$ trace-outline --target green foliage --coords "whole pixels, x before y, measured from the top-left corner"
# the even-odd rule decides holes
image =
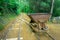
[[[53,17],[54,16],[60,16],[60,0],[55,0],[54,7]]]
[[[0,24],[0,31],[4,29],[4,26]]]
[[[2,15],[1,11],[0,13],[0,17]]]
[[[53,14],[53,16],[60,16],[60,7],[58,8],[56,8]]]
[[[49,6],[50,0],[46,2],[46,0],[45,1],[43,0],[19,0],[21,1],[17,0],[5,0],[1,1],[4,3],[5,1],[7,4],[8,5],[4,4],[6,5],[5,9],[6,7],[8,11],[8,7],[10,9],[12,9],[14,8],[16,12],[18,14],[20,14],[20,12],[32,13],[39,12],[49,12],[50,10],[49,11],[50,7],[50,4]],[[38,7],[38,8],[37,9],[37,7]],[[17,9],[15,9],[15,8],[16,8]],[[45,11],[45,9],[46,9],[46,10]],[[14,10],[13,10],[13,11],[14,11]]]
[[[0,1],[0,9],[2,9],[2,11],[0,10],[0,12],[3,12],[4,10],[7,13],[6,11],[8,10],[8,11],[11,11],[12,8],[12,11],[14,11],[16,14],[20,14],[20,12],[26,12],[26,13],[39,13],[39,12],[46,12],[46,13],[49,13],[50,12],[50,8],[51,8],[51,0],[2,0]],[[60,8],[59,8],[60,7],[60,0],[54,0],[56,2],[54,3],[54,12],[53,12],[53,16],[59,16],[60,15]],[[3,8],[3,9],[2,8]],[[3,13],[2,14],[3,14]]]
[[[29,10],[29,2],[26,0],[21,0],[17,3],[19,3],[17,9],[17,13],[19,14],[21,12],[28,12]]]
[[[45,2],[41,2],[40,5],[41,6],[40,9],[41,12],[45,12],[49,13],[50,11],[50,5],[49,4]]]
[[[40,6],[44,8],[45,7],[49,7],[49,4],[44,2],[41,2]]]

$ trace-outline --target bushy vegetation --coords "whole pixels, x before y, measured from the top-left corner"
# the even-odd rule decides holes
[[[25,12],[25,13],[50,13],[51,5],[52,4],[52,0],[0,0],[0,17],[3,18],[4,17],[5,18],[8,17],[7,20],[9,18],[15,17],[11,15],[15,15],[16,16],[16,15],[19,15],[21,12]],[[54,0],[54,10],[53,10],[53,17],[55,17],[55,16],[60,16],[60,0]],[[3,21],[0,19],[0,21]],[[1,17],[2,15],[3,17]],[[5,16],[7,16],[5,17]],[[10,15],[10,16],[9,15]],[[9,16],[9,17],[8,16]],[[4,19],[3,19],[4,20]],[[5,21],[6,21],[6,20]]]
[[[54,16],[60,16],[60,0],[55,0],[54,7],[53,17]]]
[[[2,12],[4,11],[7,12],[7,10],[11,11],[11,10],[17,14],[20,14],[20,12],[33,13],[38,13],[42,12],[46,13],[44,12],[49,13],[51,8],[52,0],[1,0],[0,3],[0,13],[1,11],[0,15],[5,14]],[[54,7],[53,16],[60,16],[60,0],[54,0]],[[3,10],[3,11],[2,11],[2,10]]]
[[[3,30],[4,27],[1,23],[0,26],[0,30]]]

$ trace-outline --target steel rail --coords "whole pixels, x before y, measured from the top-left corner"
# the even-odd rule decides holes
[[[28,25],[33,27],[33,25],[29,24],[27,23],[29,22],[24,21],[27,19],[19,19],[24,22]],[[49,37],[53,40],[55,40],[50,34],[46,32]],[[39,37],[39,39],[40,39],[40,38]]]

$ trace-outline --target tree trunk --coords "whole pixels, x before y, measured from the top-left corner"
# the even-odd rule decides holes
[[[52,21],[52,17],[54,5],[54,0],[52,0],[52,4],[50,14],[51,12],[51,15],[49,21]]]

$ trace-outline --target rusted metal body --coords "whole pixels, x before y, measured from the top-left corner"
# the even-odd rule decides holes
[[[36,23],[38,24],[38,28],[40,28],[41,25],[41,28],[45,28],[47,26],[45,24],[48,20],[51,14],[45,13],[37,13],[35,14],[31,14],[29,15],[32,20]],[[39,24],[40,24],[40,25],[39,26]]]
[[[31,14],[29,15],[31,19],[35,21],[36,22],[47,22],[51,14],[45,13],[37,13],[35,14]]]

